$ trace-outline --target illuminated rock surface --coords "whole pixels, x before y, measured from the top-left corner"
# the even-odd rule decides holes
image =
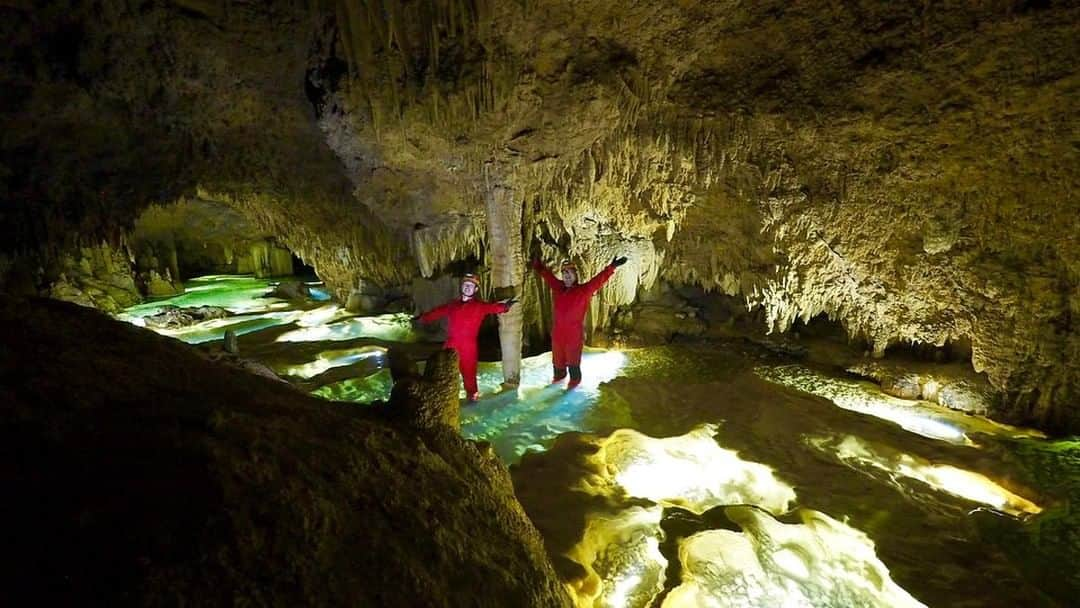
[[[735,341],[620,351],[587,350],[583,362],[585,381],[573,391],[550,383],[550,353],[524,359],[520,387],[503,391],[498,363],[480,363],[481,403],[461,407],[459,418],[463,435],[490,443],[493,453],[515,468],[516,492],[541,531],[558,571],[581,605],[641,605],[654,597],[683,603],[728,584],[758,590],[742,597],[743,606],[767,606],[772,599],[830,605],[911,603],[889,578],[927,605],[1058,605],[1039,590],[1066,598],[1078,581],[1044,576],[1035,564],[1071,559],[1078,552],[1068,540],[1077,527],[1068,512],[1080,494],[1053,479],[1071,479],[1080,471],[1063,442],[1047,442],[1038,431],[1006,426],[932,404],[892,398],[873,383],[810,368],[750,343]],[[436,343],[387,341],[375,337],[329,331],[349,319],[353,329],[385,318],[358,318],[331,305],[304,311],[292,323],[246,334],[240,340],[243,355],[267,362],[300,387],[325,398],[365,404],[390,397],[392,385],[385,349],[392,347],[419,362],[439,348]],[[753,503],[776,515],[776,525],[749,520],[745,531],[725,514],[729,504]],[[756,551],[792,525],[799,547],[774,558]],[[281,341],[280,336],[305,328],[316,341]],[[699,533],[706,535],[686,553],[681,545]],[[721,530],[739,535],[739,540],[710,538]],[[882,573],[887,576],[853,577],[847,570]],[[576,430],[611,436],[602,440],[579,436]],[[790,578],[801,563],[812,575]],[[715,552],[716,540],[735,553]],[[457,382],[447,389],[464,398]],[[254,305],[236,300],[238,310]]]
[[[472,606],[566,606],[566,598],[545,557],[540,538],[517,504],[505,468],[455,433],[423,434],[375,408],[361,410],[317,400],[278,383],[217,366],[193,354],[191,347],[109,319],[90,309],[48,300],[27,301],[4,298],[0,300],[1,456],[7,499],[0,507],[6,526],[1,595],[4,605],[257,605]]]
[[[624,429],[605,439],[572,447],[574,436],[553,449],[552,459],[576,451],[573,469],[586,472],[567,489],[593,498],[583,513],[568,513],[567,520],[586,517],[581,537],[563,556],[584,569],[578,574],[564,562],[560,572],[567,579],[578,606],[649,606],[660,597],[668,608],[707,606],[922,606],[888,578],[888,570],[874,554],[874,545],[865,535],[818,512],[801,510],[802,524],[782,524],[772,517],[788,512],[796,493],[766,466],[742,460],[734,452],[722,449],[713,438],[716,429],[707,425],[680,436],[658,440]],[[677,507],[699,514],[724,505],[754,505],[725,507],[724,512],[734,530],[707,530],[680,537],[661,527],[663,509]],[[518,487],[532,485],[530,474],[535,475],[545,456],[530,456],[518,472]],[[530,493],[523,499],[533,517],[540,516],[547,523],[554,523],[559,514],[535,512],[561,500],[549,498],[541,507],[531,502],[536,496]],[[658,549],[664,541],[677,542],[679,554],[666,556]],[[665,575],[678,574],[676,580],[665,581]],[[678,562],[673,570],[668,559]]]
[[[604,434],[619,426],[631,426],[661,440],[645,440],[634,449],[607,450],[640,435],[619,430],[609,439],[564,434],[545,452],[527,455],[513,470],[518,496],[543,535],[558,571],[575,591],[580,605],[606,605],[608,594],[633,596],[639,584],[651,589],[649,570],[604,569],[622,561],[608,551],[649,556],[648,543],[659,543],[659,557],[630,560],[664,572],[669,606],[881,605],[1065,605],[1078,580],[1068,577],[1051,585],[1012,555],[1024,552],[1033,563],[1044,563],[1054,553],[1064,562],[1075,558],[1079,546],[1069,541],[1077,522],[1068,512],[1079,496],[1075,490],[1038,480],[1041,476],[1073,479],[1079,472],[1067,458],[1040,465],[1021,447],[1062,445],[1035,438],[1032,433],[922,405],[907,412],[915,427],[955,424],[950,433],[927,437],[872,414],[875,400],[888,409],[893,398],[873,390],[873,385],[801,371],[819,386],[845,387],[863,398],[868,415],[839,408],[845,392],[836,391],[837,404],[758,379],[763,367],[789,373],[792,366],[743,361],[734,344],[729,355],[705,348],[674,347],[630,352],[620,377],[602,386],[597,400],[583,416],[584,430]],[[754,502],[774,514],[742,521],[751,529],[739,527],[715,498],[726,487],[731,504]],[[628,486],[619,483],[618,455],[648,454],[657,470],[630,475]],[[800,539],[789,554],[761,549],[789,536]],[[687,530],[665,524],[679,510],[698,523]],[[698,462],[724,462],[723,450],[736,450],[738,463],[702,469]],[[783,500],[761,498],[770,492],[747,492],[758,480]],[[713,442],[698,443],[711,434],[697,427],[702,422],[715,422]],[[698,532],[706,534],[687,549],[681,544]],[[763,464],[776,478],[750,473]],[[1040,521],[1055,531],[1048,537],[1039,536]],[[663,509],[643,520],[652,503]],[[736,481],[736,489],[718,481],[728,476]],[[845,444],[839,432],[858,437]],[[1001,509],[998,516],[978,509]],[[803,517],[818,523],[803,527]],[[782,516],[788,505],[799,509]]]
[[[205,200],[185,199],[172,205],[151,207],[139,216],[131,237],[138,272],[158,271],[163,274],[167,272],[176,277],[189,277],[207,274],[252,274],[259,278],[292,275],[294,270],[290,252],[276,243],[273,234],[258,229],[240,213],[225,204]]]
[[[64,0],[39,10],[14,2],[0,20],[9,48],[0,78],[14,102],[4,106],[3,179],[9,202],[0,249],[2,282],[113,308],[117,295],[63,271],[83,247],[105,241],[122,252],[138,211],[153,203],[221,204],[314,268],[340,302],[373,287],[408,290],[417,277],[442,276],[474,261],[484,275],[504,256],[574,257],[590,275],[618,253],[631,259],[593,306],[589,328],[608,325],[614,311],[660,280],[735,296],[762,311],[763,325],[781,332],[826,313],[875,355],[909,342],[924,345],[968,344],[971,362],[1002,400],[991,411],[1000,419],[1066,432],[1078,430],[1078,295],[1076,99],[1080,9],[1068,2],[899,3],[883,0],[849,3],[622,2],[609,0],[443,1],[334,0],[326,2],[103,4]],[[497,190],[520,209],[522,251],[492,253],[484,197]],[[522,313],[534,331],[545,325],[545,300],[533,276],[525,276]],[[663,336],[670,322],[663,310],[645,309],[641,325]],[[163,289],[175,282],[161,259],[152,282]]]
[[[682,584],[667,595],[662,604],[663,608],[701,608],[727,606],[735,608],[800,607],[841,608],[856,606],[888,608],[924,607],[890,579],[888,570],[874,554],[873,543],[863,534],[823,514],[812,511],[800,511],[801,524],[784,524],[753,507],[737,506],[725,509],[725,515],[741,528],[741,533],[728,530],[712,530],[698,533],[680,541],[679,557],[683,567]]]
[[[302,311],[292,310],[295,306],[277,298],[262,297],[269,291],[269,280],[248,276],[212,275],[197,278],[185,283],[183,294],[165,299],[160,299],[124,309],[117,318],[143,326],[147,325],[147,318],[160,314],[169,307],[211,307],[227,311],[229,316],[212,321],[167,328],[162,333],[192,343],[199,343],[220,339],[226,330],[231,329],[239,335],[290,322],[302,318]]]
[[[1078,221],[1080,6],[1064,1],[913,2],[554,0],[345,0],[269,2],[18,0],[0,6],[3,137],[0,142],[0,292],[58,297],[115,313],[142,298],[177,293],[191,261],[262,274],[280,273],[297,258],[315,270],[336,304],[294,306],[268,299],[226,318],[171,332],[189,343],[213,342],[231,329],[242,353],[285,375],[301,390],[367,401],[392,390],[382,357],[359,355],[398,341],[420,361],[437,348],[413,338],[406,316],[455,294],[455,276],[476,269],[490,298],[493,285],[516,285],[529,352],[541,352],[551,296],[521,265],[528,257],[574,258],[590,276],[617,254],[631,259],[593,301],[585,326],[607,345],[646,347],[688,336],[724,339],[719,345],[680,345],[618,354],[617,373],[593,360],[585,366],[612,382],[569,393],[530,379],[517,391],[497,392],[498,367],[482,370],[486,401],[462,412],[462,432],[487,439],[505,462],[545,449],[571,429],[607,436],[625,427],[668,440],[715,423],[719,447],[772,469],[796,490],[796,502],[866,532],[894,579],[928,605],[1036,605],[1080,596],[1076,576],[1046,574],[1076,560],[1076,456],[1069,444],[905,399],[915,397],[1059,436],[1080,433],[1080,247]],[[621,573],[602,594],[630,602],[662,581],[655,569],[635,573],[627,560],[597,544],[596,569]],[[891,369],[898,355],[924,348],[955,353],[962,383],[941,383],[934,370]],[[677,562],[677,548],[650,545],[653,510],[642,508],[625,530],[627,553]],[[824,360],[876,379],[891,396],[816,366]],[[798,338],[824,322],[840,342],[824,346]],[[1026,502],[982,491],[984,479]],[[525,360],[523,373],[543,373],[541,358]],[[348,312],[405,312],[401,317],[358,317]],[[750,333],[768,352],[735,338]],[[1012,512],[989,516],[985,501]]]

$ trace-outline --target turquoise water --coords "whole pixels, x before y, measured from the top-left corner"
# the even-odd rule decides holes
[[[237,313],[252,312],[263,312],[268,310],[289,308],[288,302],[275,298],[262,298],[263,294],[267,293],[276,281],[256,278],[250,275],[207,275],[184,282],[185,292],[178,295],[147,302],[125,309],[124,315],[133,318],[149,316],[158,312],[166,305],[183,307],[202,306],[220,306]]]
[[[189,307],[212,306],[224,308],[237,315],[231,317],[204,322],[191,327],[172,330],[155,330],[160,333],[194,344],[220,339],[224,336],[225,331],[230,329],[241,335],[288,323],[298,318],[299,314],[289,302],[276,298],[263,297],[276,282],[247,275],[208,275],[184,282],[185,292],[179,295],[146,302],[126,309],[116,317],[140,326],[146,326],[142,318],[159,313],[165,306]]]
[[[524,359],[520,387],[504,391],[499,363],[482,362],[479,369],[480,403],[462,405],[461,426],[464,436],[490,442],[499,458],[518,469],[523,457],[530,458],[529,476],[561,467],[555,443],[571,430],[606,435],[618,429],[632,428],[653,437],[681,437],[706,423],[716,443],[746,462],[764,465],[796,493],[795,507],[815,510],[865,533],[894,580],[923,604],[934,606],[1065,606],[1080,588],[1080,494],[1080,441],[1048,440],[1035,431],[1006,426],[927,403],[901,400],[884,395],[875,385],[804,366],[735,342],[655,347],[624,351],[587,350],[583,359],[584,382],[574,390],[551,384],[550,353]],[[240,351],[263,362],[319,397],[360,404],[388,398],[392,384],[386,365],[385,348],[396,344],[420,360],[438,348],[415,335],[406,314],[356,318],[328,301],[301,306],[262,297],[270,282],[249,277],[201,277],[183,295],[130,308],[121,317],[135,323],[167,304],[182,306],[216,305],[240,314],[167,334],[193,343],[219,339],[228,327],[245,334]],[[517,474],[515,480],[526,504],[530,486],[553,481]],[[647,496],[650,482],[673,488],[674,479],[639,478],[633,487]],[[680,446],[673,457],[696,462],[703,456]],[[549,494],[580,492],[566,485],[543,490]],[[697,491],[692,478],[677,480],[691,494]]]
[[[207,275],[184,282],[185,292],[179,295],[146,302],[126,309],[116,318],[144,327],[144,318],[159,313],[166,306],[188,307],[211,306],[225,308],[235,316],[207,321],[180,329],[154,329],[159,333],[193,344],[197,344],[222,339],[228,329],[239,335],[245,335],[280,326],[295,324],[296,328],[277,338],[283,341],[347,340],[362,337],[372,337],[393,341],[412,341],[416,338],[406,315],[385,315],[378,317],[355,317],[329,301],[329,294],[310,282],[311,302],[297,303],[265,296],[281,279],[256,278],[249,275]]]

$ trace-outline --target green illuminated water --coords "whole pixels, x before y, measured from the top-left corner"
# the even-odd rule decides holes
[[[499,363],[480,363],[481,403],[461,407],[462,434],[489,442],[502,460],[513,465],[527,452],[545,452],[563,432],[582,431],[605,435],[618,428],[633,428],[657,438],[682,435],[704,423],[716,424],[716,441],[747,460],[767,465],[796,490],[798,506],[818,510],[868,533],[896,582],[929,606],[1066,606],[1065,598],[1080,591],[1080,529],[1080,441],[1050,441],[1032,432],[945,410],[933,404],[898,400],[882,394],[875,386],[762,353],[742,343],[653,347],[623,352],[591,350],[583,357],[584,383],[572,391],[550,383],[550,354],[525,359],[518,389],[503,391]],[[240,314],[168,334],[193,343],[217,339],[230,327],[242,334],[241,353],[264,362],[313,394],[332,400],[364,403],[387,398],[392,387],[383,350],[394,343],[421,358],[439,346],[418,341],[405,316],[353,317],[332,304],[296,305],[262,297],[270,282],[249,277],[205,277],[192,282],[184,295],[131,308],[121,317],[133,322],[167,304],[183,306],[216,305]],[[1034,518],[1006,515],[966,496],[981,496],[982,489],[934,487],[934,466],[951,467],[985,479],[1043,508]]]
[[[217,306],[227,308],[237,313],[254,312],[262,312],[275,309],[280,310],[289,308],[289,303],[277,298],[266,298],[262,297],[276,281],[245,275],[208,275],[186,281],[184,293],[166,298],[146,302],[126,309],[123,314],[131,318],[148,316],[157,313],[166,305],[183,307],[202,306]]]
[[[356,317],[346,312],[338,305],[324,302],[326,295],[315,288],[317,296],[308,302],[300,303],[265,296],[278,281],[246,275],[208,275],[184,282],[185,292],[179,295],[147,302],[126,309],[116,318],[145,327],[144,318],[159,313],[167,306],[188,307],[210,306],[228,309],[234,316],[197,323],[189,327],[174,329],[154,329],[160,333],[194,344],[222,339],[227,329],[241,335],[295,323],[296,328],[276,338],[283,341],[345,340],[363,337],[372,337],[393,341],[415,341],[407,315],[384,315],[380,317]]]
[[[184,282],[185,292],[179,295],[147,302],[125,309],[117,318],[142,326],[143,318],[157,314],[166,306],[188,307],[211,306],[226,308],[237,316],[200,323],[192,327],[158,332],[193,344],[221,339],[226,330],[233,329],[238,335],[253,332],[290,322],[298,316],[290,303],[280,299],[262,297],[270,290],[272,281],[245,275],[209,275]]]

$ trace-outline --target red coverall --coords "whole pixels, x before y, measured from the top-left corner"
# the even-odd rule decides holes
[[[477,336],[482,321],[488,314],[499,314],[508,311],[510,306],[501,302],[487,302],[474,298],[464,302],[460,298],[430,310],[419,317],[425,324],[448,316],[448,335],[443,347],[455,349],[459,358],[459,367],[468,400],[475,399],[478,392],[477,379],[477,363],[478,359]]]
[[[615,265],[610,265],[586,283],[579,283],[567,288],[561,279],[541,263],[537,263],[534,267],[551,289],[553,294],[553,306],[552,353],[553,365],[556,371],[556,380],[564,376],[566,367],[576,368],[580,366],[584,336],[583,322],[590,299],[610,278],[616,270]]]

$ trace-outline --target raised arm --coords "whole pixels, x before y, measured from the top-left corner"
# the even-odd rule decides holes
[[[563,288],[563,284],[554,273],[550,270],[538,259],[532,261],[533,268],[549,286],[553,290],[558,291]]]
[[[429,323],[440,319],[448,315],[452,303],[446,303],[435,308],[419,316],[419,321],[423,323]]]
[[[599,290],[610,278],[618,267],[626,263],[627,258],[616,256],[609,265],[598,274],[583,285],[589,293],[592,294]]]
[[[587,282],[583,284],[583,287],[591,294],[601,289],[614,273],[616,269],[616,266],[610,264],[599,273]]]

